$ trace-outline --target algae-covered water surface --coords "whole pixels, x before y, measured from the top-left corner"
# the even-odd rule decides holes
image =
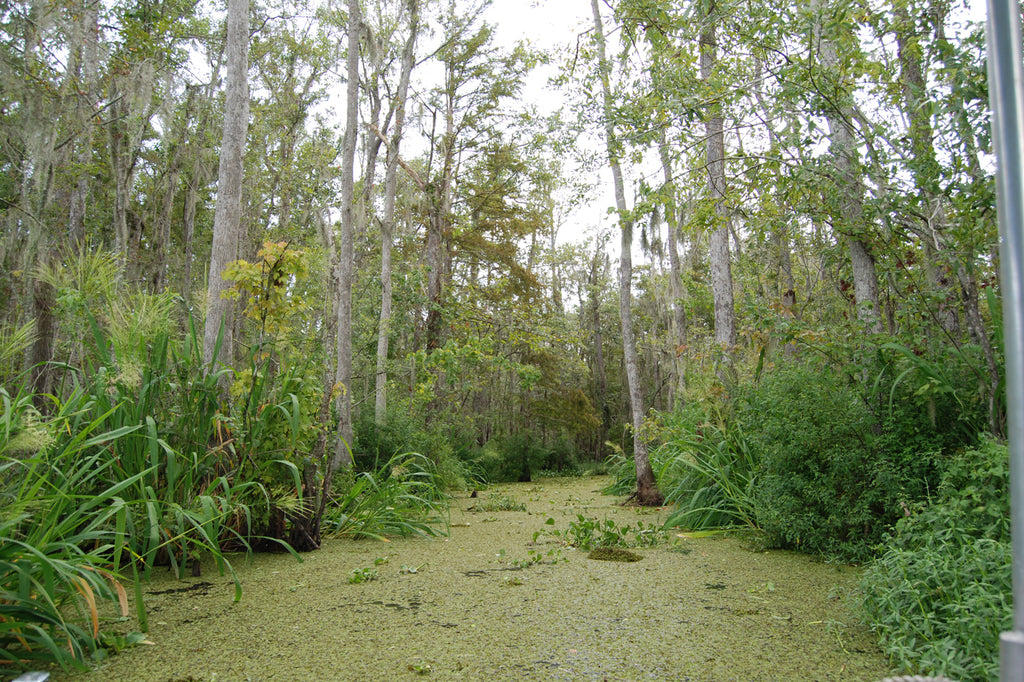
[[[668,536],[667,543],[633,550],[642,561],[607,561],[588,558],[588,552],[565,546],[551,530],[566,529],[578,515],[625,524],[661,522],[664,516],[626,508],[599,492],[606,479],[550,480],[506,486],[453,500],[451,536],[431,539],[397,539],[390,542],[335,540],[298,561],[287,555],[258,555],[251,561],[233,560],[245,591],[241,601],[233,604],[233,582],[206,565],[202,577],[177,580],[163,575],[145,586],[149,616],[149,642],[107,659],[93,673],[55,674],[54,680],[155,681],[385,680],[411,678],[482,680],[773,680],[879,680],[888,674],[887,664],[868,631],[854,623],[844,599],[856,575],[853,569],[821,563],[795,553],[750,551],[735,539]],[[512,498],[526,506],[526,511],[485,511],[488,500]]]

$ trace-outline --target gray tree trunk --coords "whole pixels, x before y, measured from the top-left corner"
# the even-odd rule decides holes
[[[608,429],[611,425],[610,412],[608,406],[607,385],[603,346],[603,336],[600,311],[601,303],[601,284],[608,265],[608,258],[604,251],[604,237],[597,237],[589,282],[592,331],[593,335],[593,362],[592,373],[594,384],[594,405],[600,410],[601,424],[594,454],[599,456],[604,445]]]
[[[864,235],[867,228],[863,215],[863,201],[864,187],[860,173],[854,125],[855,114],[850,93],[839,93],[840,100],[836,107],[825,112],[829,127],[840,202],[837,228],[846,238],[849,249],[858,319],[873,333],[882,332],[882,319],[880,314],[878,280],[874,256]],[[822,29],[819,2],[811,3],[819,13],[815,18],[815,42],[819,47],[820,62],[826,72],[835,72],[840,65],[833,34]],[[846,24],[837,21],[831,32]]]
[[[616,137],[613,116],[613,104],[610,83],[610,67],[606,54],[606,47],[598,0],[591,0],[599,62],[599,69],[603,95],[603,113],[607,150],[612,173],[616,201],[621,231],[621,248],[619,276],[619,305],[624,357],[629,392],[633,431],[634,457],[637,481],[635,496],[637,503],[644,506],[659,506],[665,499],[658,488],[650,463],[647,443],[643,437],[644,403],[643,391],[640,380],[631,309],[632,298],[631,289],[632,267],[631,256],[633,221],[627,208],[622,173],[619,160],[619,142]]]
[[[385,181],[385,203],[381,229],[382,234],[381,275],[381,297],[376,364],[375,393],[375,421],[379,424],[385,420],[387,405],[387,364],[392,306],[392,253],[400,144],[403,133],[406,110],[406,100],[415,59],[415,45],[419,29],[419,0],[406,0],[406,8],[409,15],[409,35],[403,50],[399,88],[396,94],[396,108],[393,134],[387,152],[387,161]]]
[[[732,383],[732,355],[736,342],[735,318],[729,242],[730,235],[728,210],[725,201],[726,185],[725,176],[723,119],[719,104],[711,103],[708,108],[705,121],[707,190],[714,203],[715,213],[715,224],[711,232],[709,243],[709,258],[714,306],[715,332],[715,341],[724,356],[719,376],[727,385]],[[713,74],[717,59],[716,10],[713,2],[704,17],[705,26],[700,35],[700,68],[702,80],[708,84]]]
[[[225,114],[218,175],[218,195],[214,218],[213,239],[207,289],[207,312],[204,330],[204,364],[209,372],[216,358],[227,365],[233,362],[233,301],[221,296],[229,285],[221,275],[228,263],[236,259],[241,228],[243,163],[248,124],[249,102],[247,74],[248,70],[249,0],[228,0],[227,27],[227,56]],[[214,356],[217,340],[223,329],[223,334],[219,355]]]
[[[353,439],[352,395],[352,295],[354,268],[355,151],[359,117],[358,104],[359,82],[359,41],[362,23],[359,0],[349,0],[347,69],[346,122],[342,154],[342,214],[337,267],[337,293],[335,310],[337,315],[336,382],[340,388],[336,401],[338,416],[337,438],[331,463],[332,470],[351,465],[350,447]]]
[[[80,55],[76,69],[76,75],[84,102],[78,105],[85,113],[80,118],[83,129],[78,145],[77,158],[79,176],[72,190],[70,199],[67,235],[70,242],[77,248],[84,242],[86,206],[89,189],[89,169],[92,163],[92,150],[94,134],[93,107],[99,99],[97,88],[99,69],[98,45],[99,41],[99,22],[98,3],[89,0],[85,0],[80,10],[80,33],[78,37],[80,41],[77,51]]]
[[[675,347],[670,349],[672,358],[672,382],[670,386],[670,408],[674,409],[676,401],[680,400],[685,390],[685,364],[681,350],[687,343],[687,321],[683,301],[684,297],[682,275],[678,250],[679,226],[679,212],[677,207],[676,190],[672,169],[672,165],[664,129],[659,136],[659,150],[666,190],[670,197],[665,206],[665,215],[668,232],[667,241],[669,260],[669,273],[672,317],[671,324],[672,339]]]

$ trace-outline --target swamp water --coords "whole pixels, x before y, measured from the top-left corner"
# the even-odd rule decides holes
[[[146,586],[151,645],[136,646],[106,660],[92,674],[54,674],[55,682],[185,682],[385,680],[424,678],[442,680],[681,680],[724,682],[842,680],[871,682],[890,672],[870,633],[856,624],[844,601],[856,576],[854,569],[821,563],[791,552],[753,552],[733,538],[677,538],[654,547],[635,549],[642,561],[599,561],[562,544],[547,531],[533,544],[534,531],[567,530],[578,514],[622,524],[661,523],[666,515],[619,507],[618,500],[599,493],[607,478],[549,480],[495,487],[470,500],[466,493],[452,501],[450,538],[378,540],[332,540],[299,563],[290,555],[258,555],[251,561],[233,559],[245,593],[239,603],[233,603],[233,582],[205,564],[202,577],[177,580],[162,574]],[[528,511],[466,511],[509,496],[526,505]],[[352,571],[376,578],[351,584]]]

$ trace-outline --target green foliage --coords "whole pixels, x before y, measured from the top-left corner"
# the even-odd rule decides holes
[[[289,331],[296,315],[306,307],[306,302],[294,291],[296,282],[307,276],[307,265],[304,252],[285,242],[267,242],[259,250],[256,263],[240,260],[229,263],[223,273],[224,279],[234,284],[224,295],[237,300],[245,296],[244,314],[247,318],[258,323],[261,333],[273,336],[281,335]]]
[[[493,439],[479,451],[473,462],[479,469],[484,480],[493,483],[528,481],[534,478],[549,475],[575,475],[580,470],[574,449],[567,440],[561,439],[549,445],[529,432],[517,432],[510,435]]]
[[[351,584],[358,584],[371,581],[376,580],[378,576],[378,572],[376,568],[368,567],[354,569],[349,573],[348,582]]]
[[[57,433],[68,427],[68,419],[59,417],[42,423],[22,395],[13,399],[1,388],[4,407],[0,437],[0,499],[5,500],[0,515],[0,673],[7,674],[52,660],[65,668],[82,666],[90,658],[100,654],[105,633],[101,631],[100,610],[103,601],[119,604],[123,616],[128,616],[127,597],[115,568],[126,555],[124,533],[131,512],[125,496],[149,472],[145,471],[113,484],[102,483],[111,464],[107,454],[112,446],[132,433],[130,428],[104,431],[101,419],[84,424],[72,436],[62,437]],[[42,449],[29,453],[24,446],[10,447],[18,423],[49,432]]]
[[[447,497],[430,459],[418,453],[397,454],[375,472],[362,472],[347,481],[337,482],[338,490],[333,496],[323,521],[325,531],[334,537],[369,538],[381,539],[389,535],[409,536],[414,535],[430,536],[447,533]]]
[[[375,471],[384,462],[402,453],[415,452],[424,454],[431,460],[434,472],[442,489],[464,489],[481,484],[480,476],[475,473],[471,464],[465,462],[455,455],[453,444],[440,426],[427,426],[406,411],[391,408],[382,424],[375,423],[372,414],[364,414],[354,425],[355,438],[354,457],[356,468],[363,471]]]
[[[586,550],[602,547],[649,547],[664,542],[665,533],[657,526],[638,521],[635,526],[628,524],[619,526],[614,520],[607,518],[600,520],[577,513],[576,519],[571,521],[567,530],[555,529],[534,532],[534,542],[543,535],[549,535],[573,547]],[[544,525],[555,526],[554,518],[549,518]]]
[[[606,464],[611,481],[601,492],[608,495],[623,496],[631,494],[636,488],[636,473],[635,464],[632,458],[625,455],[620,448],[611,443],[607,443],[611,449],[611,453],[606,460]],[[652,459],[652,468],[657,460]]]
[[[20,327],[0,327],[0,386],[11,386],[21,373],[21,366],[24,353],[30,346],[33,340],[34,332],[34,324],[30,322]]]
[[[957,456],[942,478],[933,502],[915,506],[914,512],[899,522],[893,535],[886,536],[884,553],[867,568],[860,581],[866,620],[878,634],[882,647],[901,669],[927,675],[941,675],[966,682],[993,682],[999,678],[999,633],[1012,629],[1012,552],[1009,530],[1009,485],[1007,448],[990,440]]]
[[[871,414],[858,394],[842,377],[826,369],[796,366],[780,369],[749,394],[737,417],[755,450],[762,454],[762,470],[755,500],[758,524],[773,544],[852,559],[865,559],[882,535],[877,518],[889,505],[888,520],[894,521],[900,493],[900,488],[886,485],[888,479],[879,480],[891,469],[871,452],[870,441],[873,425]]]
[[[975,434],[969,423],[946,417],[946,410],[956,411],[954,395],[936,390],[920,402],[913,399],[918,389],[906,381],[907,372],[894,373],[890,358],[879,355],[853,371],[878,377],[868,391],[856,377],[819,363],[782,364],[746,393],[737,413],[737,424],[744,432],[748,448],[761,458],[755,497],[757,525],[766,532],[770,543],[854,561],[870,559],[883,534],[901,517],[905,508],[925,495],[937,483],[946,453]],[[933,423],[934,414],[942,415]]]
[[[111,371],[106,364],[71,376],[81,382],[66,400],[56,400],[55,413],[70,422],[67,433],[76,434],[83,419],[130,432],[107,455],[110,461],[101,484],[110,485],[129,479],[137,480],[130,493],[133,511],[125,529],[130,549],[142,560],[146,576],[156,563],[169,563],[179,576],[187,564],[210,552],[221,571],[231,566],[223,557],[225,542],[245,548],[252,530],[252,506],[266,510],[270,501],[264,487],[255,480],[233,475],[238,466],[231,458],[233,449],[209,446],[219,428],[217,374],[202,371],[201,351],[197,339],[186,341],[182,352],[172,352],[170,339],[162,333],[150,341],[149,359],[138,372]],[[97,358],[117,368],[117,361],[98,326],[93,327]],[[155,415],[164,415],[169,421],[160,424]]]
[[[727,433],[710,424],[697,425],[676,424],[669,426],[672,435],[653,457],[659,464],[657,478],[667,503],[678,505],[666,522],[666,527],[678,527],[697,530],[756,527],[758,473],[761,460],[745,438],[740,426],[732,426]]]

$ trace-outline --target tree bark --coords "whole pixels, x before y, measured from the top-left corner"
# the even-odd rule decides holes
[[[382,424],[386,416],[387,404],[387,364],[392,306],[392,253],[400,144],[403,133],[406,110],[406,100],[415,59],[415,45],[419,29],[419,0],[406,0],[406,7],[409,17],[409,35],[403,50],[400,81],[397,93],[394,128],[387,152],[387,162],[385,180],[385,203],[381,229],[382,248],[381,261],[381,307],[379,319],[375,387],[375,423]]]
[[[204,365],[209,372],[215,361],[230,365],[234,355],[233,322],[234,302],[221,296],[230,286],[221,275],[228,263],[236,259],[241,228],[243,164],[249,113],[248,73],[249,0],[228,0],[227,27],[227,57],[225,113],[218,176],[218,196],[215,212],[207,294],[207,314],[204,329]],[[217,348],[218,337],[222,337],[218,353]]]
[[[732,356],[736,342],[735,317],[729,243],[730,233],[729,224],[730,218],[725,200],[726,190],[724,154],[724,124],[720,106],[711,95],[705,119],[707,191],[714,204],[715,222],[709,239],[709,254],[715,325],[715,342],[723,356],[718,374],[721,381],[728,386],[735,382]],[[710,84],[717,61],[717,40],[716,33],[717,11],[713,1],[703,18],[705,25],[699,37],[701,78],[707,88]]]
[[[336,405],[338,416],[337,438],[331,463],[332,469],[352,465],[350,449],[353,440],[352,397],[352,296],[354,267],[355,151],[359,116],[358,105],[359,79],[359,41],[362,21],[359,0],[349,0],[346,111],[346,126],[343,143],[341,180],[342,184],[342,210],[337,267],[337,297],[336,301],[337,327],[337,352],[336,383],[339,387]]]
[[[594,405],[600,410],[601,420],[597,442],[595,446],[595,457],[599,458],[605,441],[607,432],[611,425],[611,416],[608,404],[606,372],[605,368],[600,308],[601,284],[607,264],[607,256],[604,252],[604,236],[596,238],[595,251],[591,265],[589,285],[593,347],[593,362],[592,373],[594,384]]]
[[[77,250],[85,240],[85,218],[90,176],[88,171],[92,163],[92,154],[94,122],[93,118],[94,108],[99,99],[97,84],[99,69],[98,47],[99,37],[99,22],[98,3],[89,0],[85,0],[80,9],[80,43],[77,50],[80,55],[76,68],[76,76],[81,92],[79,108],[84,111],[84,115],[80,116],[80,123],[83,127],[77,150],[78,177],[71,192],[67,233],[68,239]]]
[[[671,311],[671,332],[675,347],[670,349],[672,357],[672,382],[670,388],[670,409],[674,409],[685,390],[685,363],[683,357],[683,350],[687,343],[687,321],[683,301],[684,297],[682,275],[678,250],[679,228],[679,212],[677,206],[676,191],[671,160],[664,130],[659,134],[659,150],[665,184],[665,190],[668,195],[664,210],[668,233],[667,240],[669,263],[670,294],[672,298]]]
[[[631,257],[633,220],[627,208],[622,173],[619,160],[620,144],[616,137],[613,116],[613,104],[610,83],[610,66],[606,56],[606,47],[598,0],[591,0],[594,22],[596,43],[599,57],[599,70],[603,95],[603,115],[607,150],[613,177],[613,182],[621,232],[621,248],[619,278],[619,305],[624,355],[632,416],[634,455],[634,464],[636,469],[637,487],[633,497],[638,504],[645,506],[659,506],[665,501],[657,485],[650,462],[647,444],[643,436],[644,404],[643,391],[640,380],[631,309],[632,297],[631,290],[632,268]]]
[[[839,209],[836,217],[837,229],[847,240],[854,283],[854,295],[858,318],[871,333],[882,332],[882,320],[880,312],[878,282],[875,260],[866,237],[867,226],[863,216],[863,202],[864,186],[860,175],[855,132],[853,124],[855,113],[849,92],[838,92],[834,107],[827,110],[825,115],[830,131],[836,187],[839,199]],[[833,34],[823,30],[820,14],[820,6],[815,6],[819,13],[815,18],[814,30],[822,67],[834,79],[838,79],[839,59]],[[846,26],[842,21],[835,22],[835,27]]]

